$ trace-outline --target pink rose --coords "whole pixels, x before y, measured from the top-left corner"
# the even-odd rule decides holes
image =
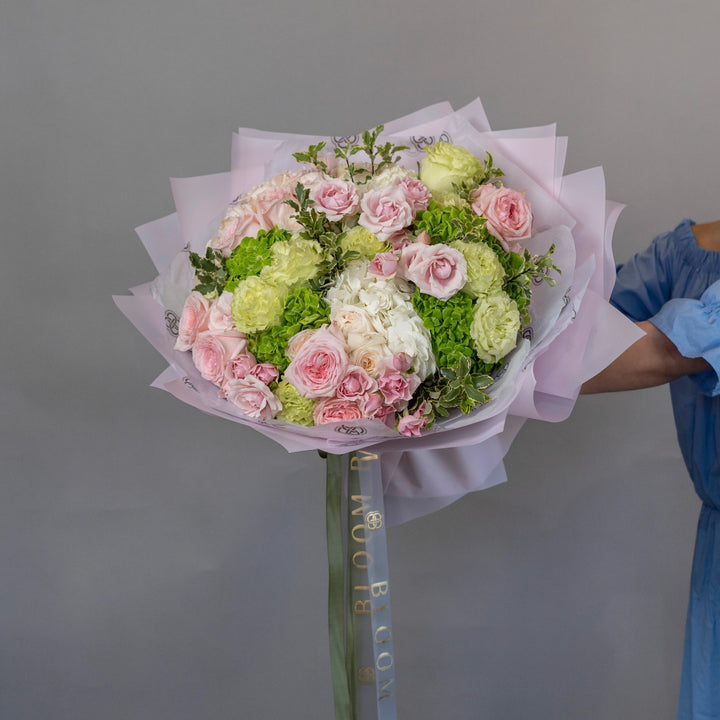
[[[199,292],[193,291],[185,301],[179,324],[178,337],[173,349],[183,351],[190,350],[195,342],[198,334],[199,333],[207,330],[209,317],[210,305],[209,301]]]
[[[304,342],[293,358],[285,373],[285,377],[304,396],[310,398],[328,397],[333,396],[347,369],[348,361],[344,343],[324,326]]]
[[[390,243],[393,250],[396,251],[400,250],[413,241],[407,230],[403,229],[394,233],[385,240]]]
[[[444,244],[427,245],[420,243],[414,243],[404,248],[398,266],[398,275],[414,283],[422,292],[446,301],[458,292],[465,284],[467,280],[467,267],[464,255]]]
[[[429,234],[425,231],[421,231],[417,236],[415,242],[426,245],[431,245],[431,238]]]
[[[258,232],[263,226],[260,220],[251,206],[243,203],[232,207],[228,214],[221,223],[217,234],[209,241],[208,246],[221,252],[225,257],[229,256],[234,248],[238,246],[244,237],[256,237]]]
[[[364,406],[366,417],[381,420],[387,427],[394,427],[395,423],[395,408],[391,405],[384,403],[380,394],[376,394],[368,395],[365,399]]]
[[[409,226],[414,221],[414,213],[412,205],[408,202],[400,186],[393,185],[383,189],[368,191],[363,197],[361,203],[362,211],[358,223],[372,232],[383,242],[395,233]]]
[[[360,199],[354,183],[338,179],[330,179],[319,183],[313,187],[310,193],[310,197],[313,201],[317,210],[325,214],[330,221],[337,221],[348,215],[358,213],[360,206]]]
[[[236,332],[236,328],[232,316],[232,306],[233,292],[225,291],[216,299],[211,302],[207,329],[215,333],[229,333]]]
[[[282,408],[281,402],[264,383],[254,376],[250,375],[241,379],[229,380],[225,385],[227,399],[238,407],[243,414],[249,417],[262,420],[272,419]]]
[[[243,350],[248,343],[239,333],[223,335],[217,335],[208,331],[199,333],[192,348],[192,356],[193,362],[203,378],[219,386],[223,383],[226,365]]]
[[[295,198],[294,191],[286,187],[270,187],[255,196],[254,201],[257,211],[257,215],[264,228],[268,231],[274,226],[293,232],[301,228],[294,218],[295,212],[285,201]]]
[[[343,378],[339,384],[336,393],[338,398],[347,399],[360,398],[371,392],[375,392],[378,386],[377,382],[362,368],[357,366],[349,366]]]
[[[256,364],[249,370],[248,375],[255,377],[268,386],[271,382],[275,382],[278,378],[279,374],[277,367],[270,363],[263,363],[261,364]]]
[[[392,252],[383,252],[375,255],[368,267],[368,272],[379,278],[390,279],[395,277],[398,261],[397,256]]]
[[[316,403],[313,410],[313,416],[316,425],[364,418],[364,414],[361,401],[357,399],[327,398]]]
[[[503,186],[498,187],[485,184],[472,194],[472,208],[475,213],[486,218],[487,222],[487,228],[491,235],[498,239],[505,250],[517,252],[521,250],[520,241],[528,239],[531,235],[532,215],[530,204],[525,198],[524,194]]]
[[[412,207],[415,213],[421,210],[425,210],[429,203],[431,196],[429,190],[421,180],[411,177],[403,177],[395,182],[402,190],[407,200]]]
[[[242,351],[229,360],[225,367],[225,377],[226,381],[245,378],[256,363],[256,359],[251,353]]]
[[[422,417],[426,407],[426,403],[424,400],[414,413],[406,415],[400,418],[397,428],[398,432],[409,437],[419,437],[422,430],[427,426],[428,418]]]
[[[316,333],[316,329],[307,329],[302,331],[301,331],[290,338],[285,352],[288,358],[292,360],[305,342]]]
[[[392,359],[393,367],[399,372],[407,372],[412,365],[413,359],[409,354],[404,352],[401,352],[394,355]]]
[[[393,373],[382,376],[378,381],[378,386],[384,397],[386,403],[391,405],[397,410],[404,409],[407,405],[420,383],[419,376],[412,374],[405,376],[399,373]]]

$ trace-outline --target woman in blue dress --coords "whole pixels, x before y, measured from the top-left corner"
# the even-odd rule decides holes
[[[720,720],[720,221],[698,226],[687,219],[673,231],[656,238],[649,248],[618,268],[617,281],[610,301],[648,333],[605,370],[583,386],[583,393],[636,389],[669,382],[675,422],[682,455],[702,505],[698,526],[691,583],[677,720]]]

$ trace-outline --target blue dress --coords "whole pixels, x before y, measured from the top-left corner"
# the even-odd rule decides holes
[[[611,302],[634,321],[649,320],[668,337],[685,357],[704,357],[714,369],[678,379],[670,384],[673,409],[678,438],[684,460],[702,505],[698,526],[691,582],[678,713],[677,720],[720,720],[720,380],[720,252],[706,251],[696,244],[691,221],[686,220],[672,232],[657,237],[649,248],[618,268],[618,275]]]

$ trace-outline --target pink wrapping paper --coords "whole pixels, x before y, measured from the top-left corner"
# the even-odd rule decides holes
[[[563,270],[555,288],[540,284],[533,295],[531,327],[508,359],[504,373],[490,389],[491,401],[467,415],[440,421],[421,438],[403,438],[377,420],[306,428],[279,421],[258,422],[242,416],[196,371],[188,354],[173,350],[173,328],[195,279],[186,257],[187,249],[203,252],[230,200],[277,173],[298,167],[291,154],[325,138],[240,129],[233,139],[230,171],[203,177],[171,180],[177,212],[136,229],[159,274],[155,281],[132,289],[133,296],[115,297],[117,305],[170,364],[152,385],[205,412],[247,425],[278,442],[289,452],[318,448],[336,454],[369,447],[382,454],[384,487],[392,522],[404,521],[446,505],[468,492],[488,487],[505,479],[502,460],[526,418],[556,422],[569,416],[581,385],[634,343],[643,333],[607,303],[614,280],[611,234],[622,206],[607,201],[601,167],[562,177],[568,139],[556,136],[554,126],[492,132],[479,99],[455,113],[448,103],[440,103],[386,124],[384,136],[409,146],[402,164],[414,168],[426,144],[442,139],[462,145],[480,157],[488,150],[512,187],[525,189],[534,209],[536,232],[529,249],[543,253],[553,241],[556,245],[555,263]]]

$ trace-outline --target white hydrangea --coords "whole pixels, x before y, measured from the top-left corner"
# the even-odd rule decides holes
[[[331,309],[331,321],[341,329],[345,329],[346,340],[353,350],[366,345],[372,346],[374,355],[391,355],[403,352],[413,357],[415,371],[423,379],[433,372],[436,366],[431,346],[430,334],[415,311],[411,301],[411,287],[405,280],[394,278],[389,280],[375,277],[367,272],[369,261],[363,259],[351,262],[338,277],[335,286],[327,292],[326,299]],[[368,327],[368,333],[363,332],[363,327]]]

